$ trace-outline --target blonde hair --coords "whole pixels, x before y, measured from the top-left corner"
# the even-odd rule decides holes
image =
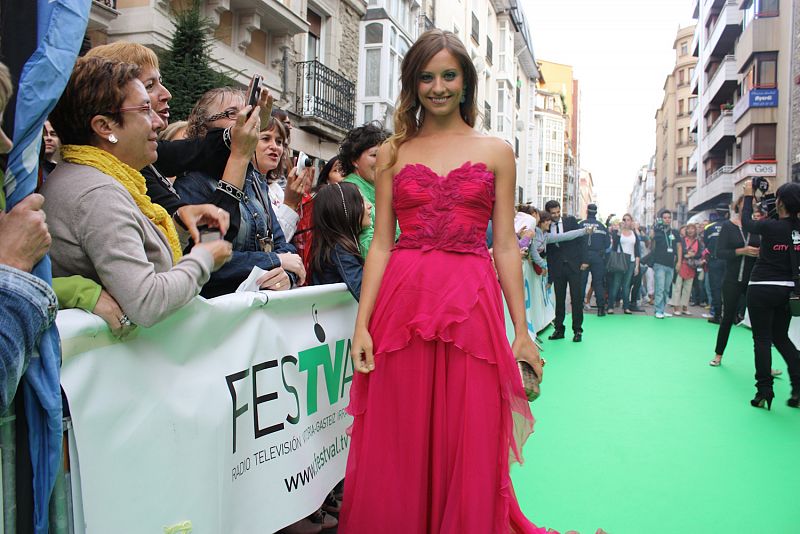
[[[186,138],[193,139],[205,137],[208,130],[207,122],[210,116],[209,109],[215,104],[223,101],[226,95],[229,95],[240,100],[244,107],[245,96],[243,91],[230,87],[220,87],[211,89],[202,95],[191,111],[187,120],[188,124],[186,134]]]
[[[84,57],[97,57],[136,65],[141,68],[146,67],[152,67],[159,71],[159,63],[158,58],[154,51],[140,44],[123,41],[119,41],[110,44],[102,45],[93,48],[88,51]]]
[[[158,139],[161,140],[170,141],[178,139],[184,139],[186,136],[186,130],[188,126],[188,121],[178,121],[170,124],[158,134]],[[178,138],[178,134],[182,134],[182,137]]]
[[[425,112],[421,105],[418,95],[419,74],[436,54],[446,49],[454,56],[461,66],[464,78],[464,100],[460,105],[460,115],[466,124],[474,128],[477,115],[477,72],[465,47],[458,37],[451,32],[438,29],[432,29],[422,34],[411,47],[401,63],[401,90],[397,107],[394,115],[395,133],[388,140],[391,156],[387,168],[396,164],[398,149],[402,144],[416,135],[424,121]]]

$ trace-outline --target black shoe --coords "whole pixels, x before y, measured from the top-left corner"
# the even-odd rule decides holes
[[[582,340],[582,333],[575,333],[572,340],[574,342],[581,342]]]
[[[771,404],[774,397],[774,393],[770,392],[757,392],[756,396],[750,402],[752,407],[757,407],[762,408],[766,405],[767,409],[771,411]]]
[[[787,406],[791,407],[796,408],[800,407],[800,390],[794,390],[791,397],[787,401]]]
[[[597,316],[600,317],[606,316],[606,311],[604,307],[599,307],[597,312]]]
[[[712,317],[708,319],[709,324],[710,323],[719,325],[721,322],[720,318],[718,317]]]
[[[644,310],[635,305],[633,305],[629,307],[628,310],[632,312],[643,312]]]
[[[554,340],[563,339],[565,336],[563,331],[555,331],[547,338],[550,340]]]

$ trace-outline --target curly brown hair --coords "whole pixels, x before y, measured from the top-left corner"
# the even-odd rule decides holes
[[[141,69],[136,65],[95,57],[78,59],[65,89],[50,116],[50,122],[59,135],[63,144],[90,145],[95,135],[92,129],[91,120],[95,115],[105,115],[121,126],[123,122],[122,114],[116,111],[121,107],[126,97],[126,85],[137,79]]]

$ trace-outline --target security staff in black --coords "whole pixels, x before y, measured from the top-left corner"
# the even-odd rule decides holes
[[[587,209],[587,218],[579,222],[579,226],[584,227],[593,226],[594,232],[588,235],[585,240],[587,252],[586,256],[587,260],[581,267],[581,280],[582,294],[585,295],[590,271],[592,276],[592,284],[598,309],[597,315],[601,317],[606,315],[606,297],[605,290],[606,262],[606,253],[610,246],[609,234],[605,225],[596,219],[597,209],[596,204],[588,204]]]
[[[722,315],[722,302],[721,298],[722,286],[725,277],[726,263],[726,259],[718,258],[716,252],[717,244],[717,240],[721,231],[723,224],[727,219],[729,207],[727,203],[722,203],[717,206],[716,211],[717,220],[706,226],[703,233],[704,244],[709,253],[708,258],[708,270],[709,282],[711,293],[710,314],[713,316],[707,320],[715,324],[720,324]]]

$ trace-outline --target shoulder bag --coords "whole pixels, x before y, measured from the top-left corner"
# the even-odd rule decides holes
[[[618,244],[611,252],[608,256],[606,264],[606,269],[608,273],[614,273],[627,271],[630,261],[629,255],[620,251],[621,245]]]

